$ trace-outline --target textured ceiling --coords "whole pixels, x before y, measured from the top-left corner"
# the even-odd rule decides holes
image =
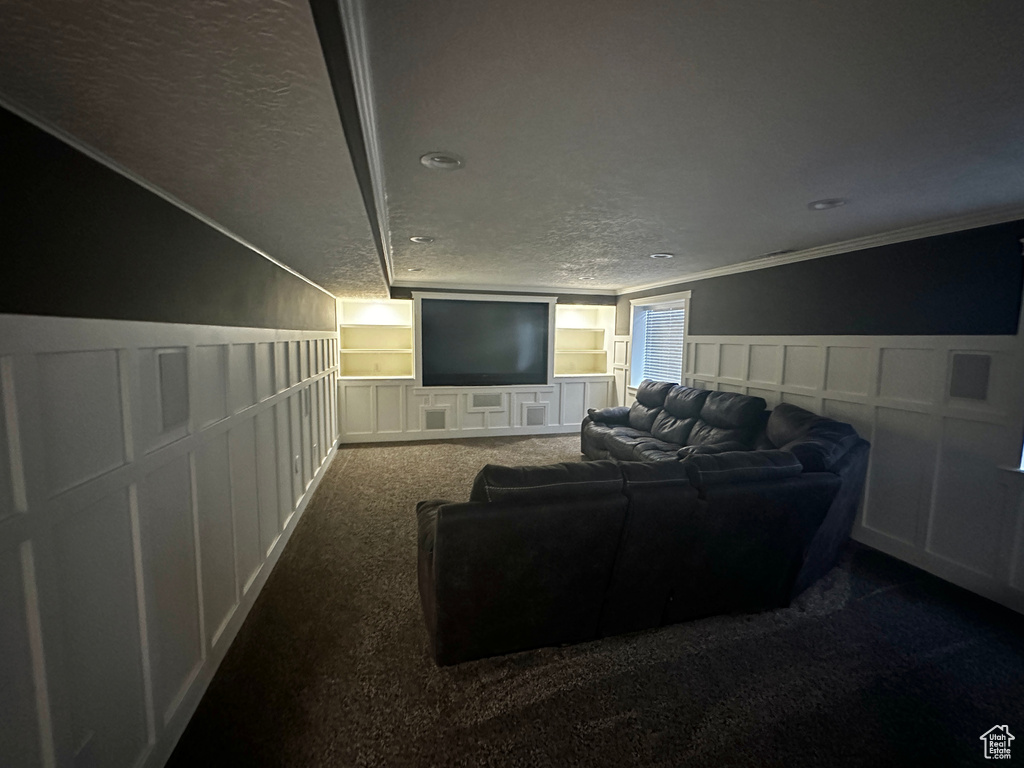
[[[212,2],[208,0],[140,1],[0,0],[0,97],[54,125],[333,292],[358,296],[385,296],[386,287],[338,115],[309,6],[302,0]]]
[[[865,0],[843,3],[803,0],[715,2],[708,0],[518,0],[514,3],[473,0],[375,0],[362,3],[397,276],[399,282],[621,289],[749,260],[767,252],[808,248],[996,209],[1024,206],[1024,49],[1024,4],[1016,0],[965,2]],[[426,170],[417,159],[431,149],[463,155],[466,168],[452,173]],[[811,213],[808,202],[833,197],[849,198],[846,207]],[[411,244],[412,234],[436,237],[429,246]],[[675,252],[673,260],[653,261],[648,253]]]
[[[764,0],[558,0],[344,0],[350,31],[365,47],[379,153],[370,159],[381,172],[397,284],[610,291],[670,280],[781,250],[798,250],[989,211],[1024,207],[1024,45],[1024,3],[1014,0],[977,2]],[[58,127],[340,296],[382,296],[386,289],[308,4],[304,1],[0,0],[0,97]],[[467,167],[457,172],[427,171],[417,159],[431,149],[462,154]],[[831,196],[850,199],[845,207],[812,213],[806,203]],[[434,236],[431,245],[412,245],[411,235]],[[677,258],[657,262],[646,256],[664,250]]]

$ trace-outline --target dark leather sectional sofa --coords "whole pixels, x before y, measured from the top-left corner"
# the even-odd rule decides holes
[[[869,446],[851,427],[784,403],[768,413],[763,399],[644,381],[634,406],[592,412],[582,424],[582,450],[592,461],[535,467],[485,466],[476,477],[468,502],[426,501],[418,505],[418,576],[421,599],[435,661],[442,665],[531,648],[580,642],[722,613],[757,611],[784,606],[833,566],[847,540],[864,483]]]

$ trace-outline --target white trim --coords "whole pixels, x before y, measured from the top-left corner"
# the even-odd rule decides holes
[[[59,127],[9,101],[0,94],[0,106],[10,111],[35,126],[97,162],[165,200],[243,246],[333,298],[335,295],[295,269],[276,259],[204,214],[105,155]]]
[[[1017,206],[951,218],[868,236],[841,241],[799,251],[771,256],[688,274],[683,274],[655,282],[617,290],[616,295],[621,296],[649,290],[727,275],[763,269],[781,265],[847,253],[929,237],[1024,219],[1024,207]]]
[[[373,93],[372,73],[370,67],[369,47],[362,2],[358,0],[338,0],[349,56],[354,88],[365,145],[380,235],[383,248],[387,283],[394,285],[394,271],[392,241],[386,190],[385,173],[380,144],[380,135]]]
[[[682,292],[637,298],[630,300],[631,306],[642,306],[648,308],[659,308],[665,306],[679,304],[688,301],[691,297],[691,291],[687,290]]]
[[[429,282],[396,279],[392,284],[392,288],[402,288],[413,292],[434,290],[439,291],[469,291],[515,293],[523,294],[538,293],[549,294],[553,292],[575,296],[617,296],[640,289],[596,289],[588,287],[578,290],[564,286],[558,287],[542,286],[478,284],[450,282]]]
[[[22,586],[24,601],[25,618],[29,645],[41,757],[41,761],[43,768],[51,768],[56,765],[56,749],[50,701],[39,599],[33,548],[30,540],[21,541],[19,550],[22,572]]]

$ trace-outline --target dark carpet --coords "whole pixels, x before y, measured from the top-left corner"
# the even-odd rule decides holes
[[[720,617],[569,647],[544,649],[438,669],[429,658],[416,585],[414,503],[425,498],[467,499],[474,473],[485,463],[536,464],[578,459],[577,435],[346,447],[340,450],[170,761],[175,768],[186,766],[784,766],[978,765],[984,763],[980,734],[1001,723],[1021,739],[1018,760],[1024,760],[1024,618],[867,548],[852,545],[840,565],[785,610],[747,616]]]

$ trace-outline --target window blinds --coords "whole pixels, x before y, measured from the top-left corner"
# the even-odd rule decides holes
[[[652,309],[646,311],[645,323],[646,327],[643,363],[643,374],[645,378],[661,381],[680,382],[683,366],[685,308],[680,308]]]

